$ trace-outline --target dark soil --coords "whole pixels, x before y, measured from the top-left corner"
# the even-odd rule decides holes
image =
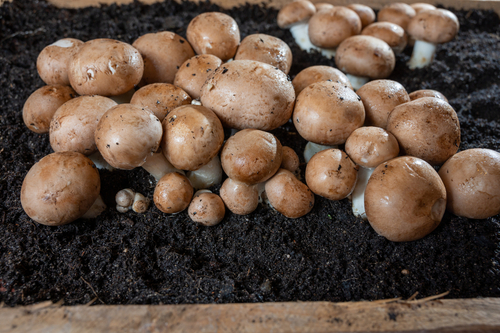
[[[356,301],[410,296],[417,292],[422,297],[449,291],[449,298],[500,297],[500,216],[482,220],[471,220],[446,214],[439,228],[422,240],[406,243],[392,243],[377,235],[366,222],[352,216],[348,200],[333,202],[318,197],[313,211],[302,219],[288,219],[271,209],[262,207],[250,215],[241,217],[228,213],[220,225],[209,228],[198,226],[184,213],[168,217],[153,206],[144,214],[115,212],[113,202],[114,193],[121,188],[130,187],[152,198],[155,181],[142,170],[101,172],[103,195],[110,208],[95,220],[80,220],[61,227],[48,227],[32,222],[22,210],[19,197],[22,181],[31,166],[51,151],[48,136],[31,133],[23,123],[21,110],[27,97],[43,84],[36,71],[35,63],[38,53],[47,45],[65,36],[85,40],[106,36],[132,43],[139,35],[160,30],[170,30],[185,36],[186,25],[197,13],[220,10],[215,5],[166,2],[148,6],[137,2],[123,7],[113,6],[75,10],[56,9],[42,1],[17,1],[0,6],[0,303],[25,305],[46,300],[64,300],[65,304],[83,304],[95,299],[95,304],[270,302],[275,301]],[[495,13],[487,11],[457,11],[461,26],[459,37],[446,45],[438,47],[437,59],[429,68],[411,71],[404,67],[410,52],[398,56],[396,69],[390,78],[401,82],[409,92],[423,88],[437,89],[447,96],[460,117],[462,132],[461,149],[480,147],[500,150],[500,19]],[[258,32],[274,35],[290,44],[295,55],[291,77],[307,66],[319,64],[335,65],[333,61],[302,52],[294,44],[289,33],[276,27],[276,10],[256,6],[243,6],[226,12],[237,20],[243,36]],[[274,131],[282,142],[300,152],[305,144],[292,125]]]

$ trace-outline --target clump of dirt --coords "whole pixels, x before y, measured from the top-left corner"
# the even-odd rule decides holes
[[[32,133],[24,125],[21,112],[24,102],[32,92],[43,85],[35,66],[37,55],[45,46],[61,38],[72,37],[84,40],[107,37],[131,43],[142,34],[163,30],[173,31],[183,36],[190,20],[200,12],[221,10],[235,18],[243,36],[259,32],[279,37],[291,46],[294,56],[291,78],[307,66],[322,64],[334,66],[335,61],[301,51],[294,43],[289,32],[278,28],[276,24],[277,11],[263,6],[245,6],[225,11],[209,3],[194,4],[169,1],[148,6],[137,2],[123,6],[115,5],[74,10],[56,8],[42,1],[16,1],[0,6],[0,128],[0,303],[25,305],[46,300],[63,300],[67,304],[84,304],[96,298],[96,304],[193,303],[212,303],[282,301],[350,301],[412,296],[417,290],[422,297],[449,291],[450,298],[500,297],[500,271],[499,267],[500,221],[498,216],[484,220],[471,220],[447,214],[436,231],[421,240],[407,243],[392,243],[377,235],[367,223],[352,216],[348,200],[334,202],[317,197],[313,212],[293,221],[264,206],[248,216],[237,216],[229,212],[219,226],[208,228],[195,225],[186,214],[165,215],[153,206],[144,214],[115,212],[113,196],[119,189],[130,187],[152,198],[155,182],[144,170],[101,172],[103,196],[109,207],[100,217],[92,220],[79,220],[66,226],[48,227],[32,222],[22,210],[19,197],[22,181],[31,166],[51,151],[48,136]],[[410,56],[409,50],[397,57],[396,69],[390,78],[403,84],[409,92],[425,88],[436,89],[445,94],[459,115],[462,132],[461,149],[481,147],[500,151],[500,18],[492,11],[456,11],[462,28],[456,40],[438,47],[435,63],[426,68],[410,71],[405,65]],[[290,123],[274,131],[283,144],[293,147],[300,154],[306,143]]]

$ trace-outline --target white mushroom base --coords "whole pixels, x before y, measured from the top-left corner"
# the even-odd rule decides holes
[[[197,170],[187,172],[187,176],[191,183],[194,189],[205,189],[213,185],[221,183],[223,173],[219,156],[216,155],[209,163],[203,166]]]
[[[352,86],[355,91],[359,89],[370,80],[368,77],[362,77],[349,74],[346,74],[346,75],[350,82]]]
[[[411,58],[407,64],[410,69],[422,68],[427,66],[433,61],[437,45],[435,44],[417,40],[415,42]]]
[[[295,41],[300,48],[308,52],[311,52],[311,50],[320,50],[318,47],[312,44],[309,38],[308,29],[308,24],[307,22],[303,23],[298,23],[291,27],[290,31]]]
[[[333,148],[338,148],[338,146],[330,146],[318,144],[312,142],[308,142],[304,150],[304,157],[307,164],[312,157],[312,156],[318,152],[328,149]]]
[[[358,171],[358,178],[354,189],[351,195],[352,207],[353,214],[357,217],[360,217],[366,220],[367,218],[365,211],[364,200],[364,196],[366,187],[369,179],[375,169],[376,168],[370,168],[360,167]]]

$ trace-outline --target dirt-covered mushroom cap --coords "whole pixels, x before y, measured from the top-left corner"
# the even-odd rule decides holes
[[[353,190],[357,180],[357,176],[358,168],[354,162],[342,151],[338,149],[327,149],[314,154],[307,165],[305,174],[306,182],[311,191],[330,200],[340,200],[345,198],[350,195]]]
[[[70,60],[68,74],[71,85],[79,95],[91,95],[114,96],[123,94],[127,92],[140,82],[144,71],[144,62],[139,52],[131,45],[123,42],[111,39],[94,39],[83,44]]]
[[[130,104],[134,104],[152,111],[157,118],[162,122],[167,114],[179,106],[191,104],[192,99],[186,91],[169,83],[154,83],[145,86],[136,91],[130,100]]]
[[[462,216],[473,219],[484,219],[496,215],[500,213],[500,153],[489,149],[481,149],[477,148],[459,152],[446,161],[440,169],[439,174],[445,185],[447,194],[447,209],[452,213],[458,216]]]
[[[76,92],[69,86],[57,85],[47,85],[38,89],[30,95],[24,104],[22,114],[25,125],[32,131],[40,134],[49,132],[50,122],[54,114],[59,107],[76,96]]]
[[[333,67],[329,66],[318,65],[308,67],[303,70],[296,75],[292,82],[297,97],[301,91],[308,86],[313,83],[330,80],[347,86],[352,90],[352,86],[349,80],[345,74],[339,70]]]
[[[293,121],[296,128],[300,135],[306,140],[324,145],[335,145],[342,144],[355,129],[363,125],[365,118],[365,114],[363,104],[360,99],[353,90],[343,85],[336,82],[322,81],[310,85],[303,90],[297,98],[296,104],[293,115]]]
[[[92,161],[80,153],[74,152],[58,152],[47,155],[34,165],[25,177],[21,190],[21,203],[24,210],[29,217],[39,223],[52,226],[67,224],[77,219],[86,213],[99,196],[100,190],[100,179],[98,171]]]
[[[157,183],[154,191],[153,200],[157,208],[164,213],[172,214],[180,212],[186,209],[189,205],[193,196],[194,191],[187,177],[177,172],[171,172],[173,173],[168,173],[161,178]]]
[[[420,158],[433,165],[441,165],[450,157],[456,153],[460,144],[460,127],[457,115],[453,108],[443,100],[431,97],[424,97],[395,107],[388,117],[387,130],[393,134],[399,142],[402,153]]]
[[[421,89],[423,90],[418,90],[411,93],[409,95],[411,101],[424,97],[432,97],[444,100],[446,102],[448,102],[448,100],[443,94],[438,91],[430,89]]]
[[[368,6],[361,4],[350,4],[346,6],[346,7],[356,12],[360,18],[362,24],[362,28],[366,27],[367,26],[375,21],[376,17],[374,10]]]
[[[47,46],[39,53],[36,64],[38,73],[43,81],[48,85],[71,85],[68,76],[68,67],[70,59],[78,50],[83,43],[83,41],[72,38],[63,38],[50,45]]]
[[[366,112],[365,125],[386,128],[388,116],[396,106],[411,101],[406,90],[400,83],[392,80],[375,80],[365,84],[355,92],[358,94],[362,101]]]
[[[204,191],[198,191],[193,198],[188,208],[188,212],[189,216],[193,221],[201,224],[205,226],[214,226],[220,223],[224,217],[225,213],[225,208],[224,203],[219,195],[212,193]]]
[[[403,51],[407,44],[408,39],[406,34],[403,28],[396,24],[389,22],[376,22],[369,25],[361,31],[361,35],[367,35],[375,37],[380,39],[386,42],[393,50],[396,55]]]
[[[175,109],[166,116],[162,123],[164,135],[161,142],[161,146],[163,153],[169,162],[177,168],[183,170],[196,170],[209,162],[216,155],[217,155],[224,140],[224,131],[221,123],[213,111],[203,106],[197,105],[186,105]]]
[[[436,8],[436,7],[430,4],[426,3],[413,3],[409,5],[414,9],[417,14],[421,11],[426,10],[435,10]]]
[[[181,88],[189,94],[193,99],[199,99],[201,95],[201,88],[207,79],[216,69],[222,65],[222,60],[211,54],[204,54],[200,55],[197,55],[185,61],[181,66],[175,75],[174,84],[175,85]]]
[[[231,59],[235,54],[240,42],[240,32],[236,21],[230,16],[226,14],[218,12],[208,12],[197,15],[189,24],[186,31],[186,35],[188,40],[197,54],[212,54],[224,61]]]
[[[103,96],[94,95],[92,96],[80,96],[70,100],[58,108],[51,121],[50,126],[50,143],[52,148],[55,152],[64,151],[76,151],[88,156],[97,150],[94,135],[97,125],[103,114],[117,103],[111,99]]]
[[[336,48],[341,42],[347,38],[360,33],[361,29],[361,21],[358,15],[352,10],[346,7],[339,6],[331,9],[322,10],[313,15],[309,21],[309,37],[313,45],[323,48]]]
[[[105,160],[114,168],[129,170],[144,164],[147,158],[157,151],[162,137],[162,128],[161,123],[157,117],[149,110],[132,104],[120,104],[108,110],[101,118],[97,126],[95,133],[95,141],[98,149]]]
[[[139,37],[132,45],[140,52],[144,60],[144,73],[142,77],[143,84],[160,83],[173,83],[176,74],[179,68],[187,59],[192,58],[195,54],[193,49],[189,43],[184,38],[179,35],[169,31],[163,31],[155,33],[149,33]]]
[[[278,139],[272,134],[264,131],[252,129],[246,129],[238,132],[227,140],[221,152],[221,160],[222,168],[228,176],[234,180],[246,183],[250,185],[260,183],[269,179],[279,169],[282,159],[282,146]]]
[[[223,183],[220,189],[220,196],[229,210],[234,214],[245,215],[252,213],[257,208],[259,201],[259,192],[256,185],[250,185],[227,178]]]
[[[439,44],[449,42],[457,35],[459,28],[459,21],[455,14],[445,9],[437,9],[433,10],[427,10],[419,12],[409,23],[407,29],[408,33],[416,40],[423,41],[434,44]]]
[[[215,112],[224,126],[240,129],[253,128],[264,130],[272,130],[286,123],[292,114],[295,98],[295,92],[289,78],[280,70],[268,64],[250,60],[236,60],[223,65],[216,70],[213,76],[208,79],[202,87],[201,100],[202,104]]]
[[[304,0],[298,0],[290,3],[281,8],[278,13],[277,20],[278,26],[283,29],[287,29],[294,24],[305,21],[309,20],[312,15],[316,12],[316,8],[310,1]]]
[[[408,25],[410,21],[416,14],[415,10],[409,5],[405,3],[390,3],[382,8],[378,13],[377,20],[380,22],[391,22],[396,24],[403,28],[406,32]]]
[[[243,39],[234,57],[235,60],[254,60],[269,64],[282,70],[285,74],[289,73],[292,63],[292,53],[289,46],[279,38],[264,34],[255,34],[247,36]]]
[[[365,193],[365,204],[366,214],[370,224],[378,234],[393,242],[412,241],[422,238],[434,230],[439,224],[444,214],[446,207],[446,190],[438,174],[431,165],[420,159],[409,156],[403,156],[384,162],[376,168],[368,182]]]

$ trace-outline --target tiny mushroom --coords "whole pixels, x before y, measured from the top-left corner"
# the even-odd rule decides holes
[[[159,210],[165,213],[172,214],[180,212],[186,209],[189,205],[193,196],[194,190],[186,176],[176,172],[171,172],[163,176],[158,182],[155,187],[153,199],[156,206]]]
[[[138,192],[136,192],[129,188],[127,188],[117,192],[115,196],[116,206],[117,212],[124,213],[131,209],[132,210],[137,213],[144,213],[148,208],[150,203],[150,199]]]
[[[356,12],[360,18],[362,25],[362,29],[369,25],[375,21],[376,17],[374,10],[370,7],[362,4],[350,4],[346,6],[346,7]]]
[[[297,45],[303,50],[308,52],[313,49],[317,49],[310,41],[308,33],[308,20],[315,14],[316,10],[315,6],[310,1],[304,0],[300,0],[298,1],[294,1],[289,3],[280,9],[277,16],[277,22],[279,27],[283,29],[289,29]]]
[[[412,101],[422,97],[432,97],[441,99],[445,101],[446,102],[448,102],[448,100],[443,94],[438,91],[430,89],[421,89],[423,90],[418,90],[411,93],[409,95],[410,100]]]
[[[330,80],[347,86],[352,89],[352,86],[349,80],[345,74],[336,68],[329,66],[317,65],[308,67],[299,72],[295,77],[292,82],[297,97],[301,91],[308,86],[313,83]]]
[[[401,53],[405,48],[407,44],[408,37],[403,28],[402,28],[396,24],[389,22],[376,22],[369,25],[361,31],[361,35],[367,35],[375,37],[380,39],[386,42],[392,49],[395,54]]]
[[[43,81],[48,85],[62,85],[69,86],[70,84],[68,73],[69,62],[72,56],[78,51],[80,46],[85,43],[80,40],[72,38],[63,38],[50,45],[47,46],[39,53],[36,64],[38,73]]]
[[[252,213],[257,208],[259,201],[259,190],[256,185],[248,185],[244,183],[227,178],[223,183],[220,189],[220,196],[229,210],[234,214],[245,215]]]
[[[174,85],[180,87],[190,95],[194,99],[199,99],[201,95],[201,88],[207,79],[216,69],[222,65],[222,60],[211,54],[203,54],[201,55],[197,55],[185,61],[180,67],[175,76]]]
[[[213,193],[207,190],[201,190],[196,192],[188,208],[188,212],[189,216],[193,221],[205,226],[214,226],[220,223],[224,217],[225,213],[225,208],[224,203],[219,195]]]

